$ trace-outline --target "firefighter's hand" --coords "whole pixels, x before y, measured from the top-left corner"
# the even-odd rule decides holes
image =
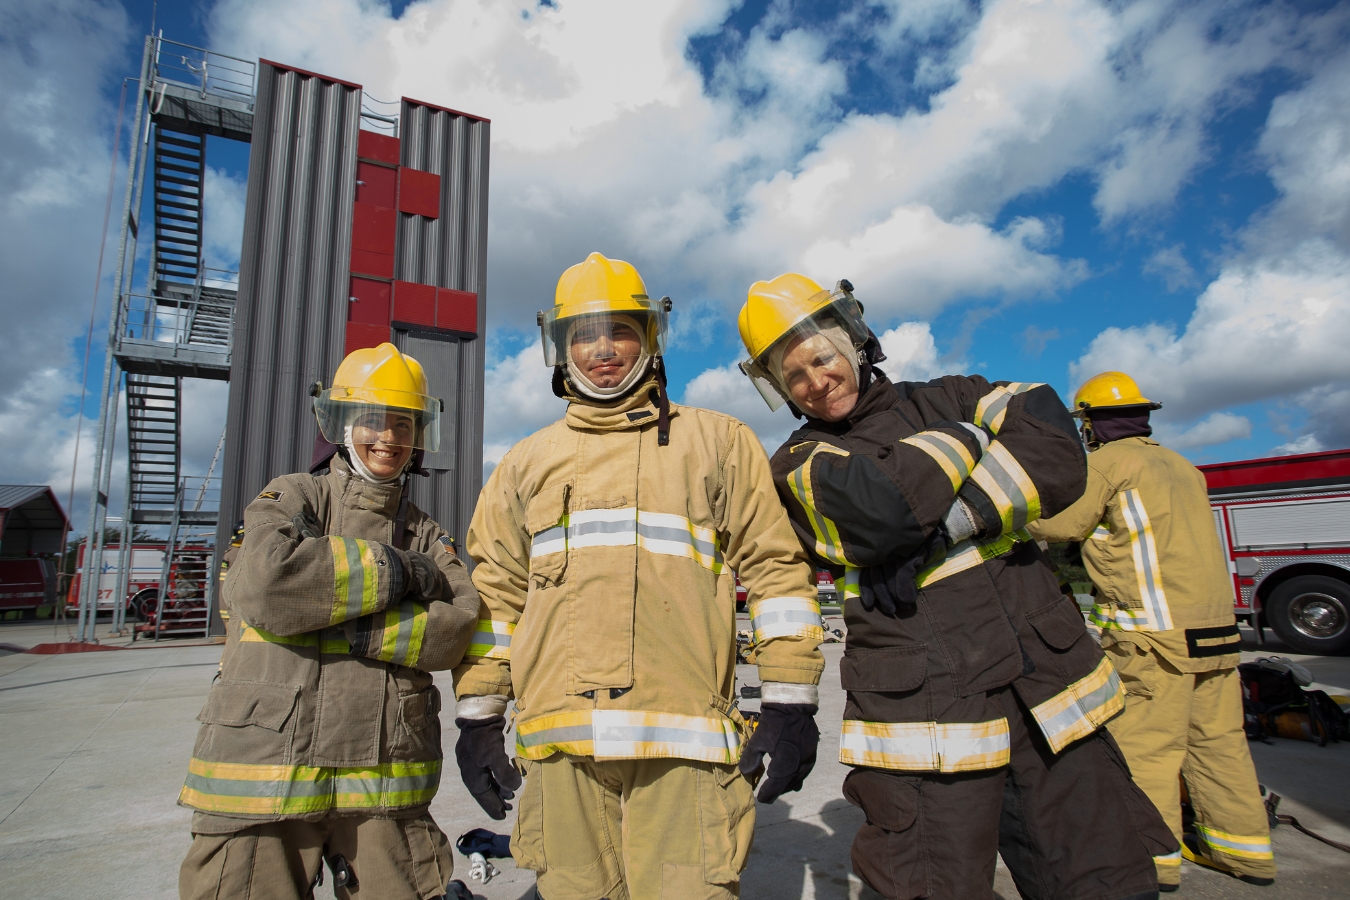
[[[489,718],[477,719],[456,718],[455,722],[461,732],[454,751],[462,779],[471,794],[488,815],[495,820],[503,820],[512,806],[505,801],[512,799],[522,783],[521,777],[506,754],[503,735],[504,716],[497,715]]]
[[[765,753],[771,757],[757,794],[759,802],[772,803],[783,793],[799,790],[816,762],[819,732],[814,719],[818,707],[812,705],[768,703],[762,704],[757,728],[743,750],[739,766],[743,775],[750,777],[762,766]]]
[[[444,595],[446,584],[446,576],[429,556],[415,551],[406,551],[404,555],[407,561],[404,568],[404,573],[407,586],[407,596],[429,602],[442,599]]]

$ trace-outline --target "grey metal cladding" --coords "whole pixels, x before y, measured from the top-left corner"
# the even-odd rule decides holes
[[[224,547],[244,508],[273,477],[308,469],[317,429],[308,388],[315,381],[329,382],[344,353],[350,271],[350,253],[361,93],[358,88],[264,63],[259,68],[240,271],[240,279],[217,547]]]
[[[446,454],[434,454],[426,462],[431,478],[414,478],[412,500],[453,534],[463,547],[482,481],[483,384],[486,322],[486,258],[490,122],[404,99],[401,107],[400,138],[401,165],[441,175],[441,211],[437,219],[399,213],[395,266],[396,278],[477,294],[477,338],[457,342],[458,383],[454,400],[446,398],[446,416],[455,422],[453,437],[448,426],[441,440],[454,440],[453,468],[435,468],[446,460]],[[446,355],[455,344],[442,342]]]

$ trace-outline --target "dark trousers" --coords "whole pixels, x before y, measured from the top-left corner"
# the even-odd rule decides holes
[[[950,898],[957,900],[992,898],[996,855],[1001,853],[1022,896],[1031,900],[1127,900],[1156,896],[1158,884],[1152,856],[1175,851],[1176,842],[1146,795],[1133,784],[1122,753],[1104,729],[1069,746],[1056,756],[1050,751],[1029,713],[1010,688],[1000,691],[1010,729],[1011,761],[1005,768],[957,774],[912,774],[856,767],[844,781],[845,796],[868,815],[852,846],[853,871],[870,886],[889,899]]]

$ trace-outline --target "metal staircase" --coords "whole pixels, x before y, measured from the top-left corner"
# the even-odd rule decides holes
[[[202,274],[203,217],[202,210],[205,175],[206,134],[175,131],[161,125],[156,130],[154,161],[154,282],[176,282],[190,286],[196,284]]]
[[[228,279],[206,267],[203,255],[207,136],[251,141],[256,64],[151,36],[146,38],[134,117],[112,316],[94,463],[95,477],[89,524],[92,545],[86,558],[101,558],[110,484],[118,397],[125,376],[129,461],[123,531],[138,525],[166,527],[165,579],[160,583],[165,615],[178,599],[180,610],[171,631],[209,629],[216,581],[201,574],[186,575],[211,557],[212,547],[183,537],[183,527],[216,525],[220,490],[211,488],[212,475],[184,477],[182,461],[183,378],[229,380],[236,294]],[[135,274],[140,212],[150,163],[150,203],[153,219],[150,265],[136,290]],[[81,584],[79,639],[92,640],[97,578]],[[123,541],[119,569],[123,583],[116,595],[124,595],[129,562],[128,542]],[[185,499],[189,479],[202,484],[194,502]],[[124,607],[115,603],[114,626],[121,628]]]

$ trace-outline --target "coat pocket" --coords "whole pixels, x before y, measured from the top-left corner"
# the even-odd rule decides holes
[[[544,809],[543,784],[544,774],[540,763],[518,759],[517,764],[521,767],[524,777],[524,785],[517,804],[517,819],[512,835],[510,846],[513,861],[520,868],[531,870],[541,876],[547,869],[543,838]]]
[[[922,643],[871,649],[848,647],[840,663],[841,686],[848,691],[900,693],[915,690],[923,685],[927,670],[927,646]]]
[[[903,832],[913,825],[918,813],[920,797],[919,790],[904,776],[884,773],[873,769],[855,768],[846,776],[843,787],[845,798],[864,812],[868,823],[889,832]]]
[[[1062,651],[1069,649],[1087,633],[1082,615],[1076,604],[1061,596],[1052,603],[1026,614],[1027,619],[1045,644],[1054,649]]]
[[[530,579],[532,587],[543,588],[559,584],[563,581],[567,565],[566,516],[571,486],[569,482],[542,490],[529,501],[526,508],[525,527],[531,538],[530,561]]]
[[[220,681],[211,688],[203,708],[196,719],[203,724],[236,727],[253,725],[275,732],[281,732],[294,709],[299,691],[299,686],[276,683]]]
[[[755,819],[755,799],[752,786],[735,765],[695,764],[697,766],[698,796],[704,848],[704,882],[713,885],[729,885],[738,883],[741,872],[745,867],[753,838]]]
[[[441,754],[441,733],[439,716],[440,706],[440,696],[437,688],[433,686],[416,693],[399,695],[397,733],[394,750],[401,754],[407,754],[410,759],[430,759],[439,758]]]

